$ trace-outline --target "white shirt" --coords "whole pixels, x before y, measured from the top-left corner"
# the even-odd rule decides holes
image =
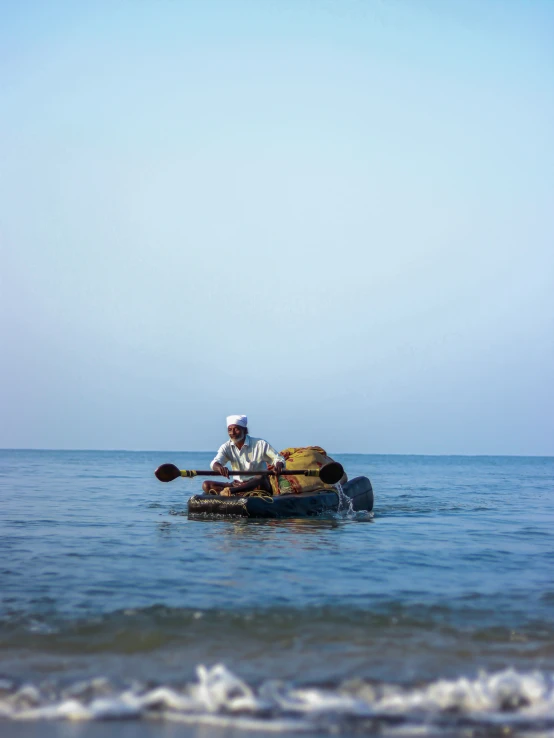
[[[285,465],[285,459],[281,456],[264,440],[246,435],[242,448],[239,450],[231,439],[221,446],[211,464],[212,471],[216,462],[224,465],[227,461],[231,463],[231,469],[234,471],[260,471],[267,470],[266,462],[273,464],[280,461]],[[242,477],[237,475],[232,478],[242,482],[251,479],[251,476]]]

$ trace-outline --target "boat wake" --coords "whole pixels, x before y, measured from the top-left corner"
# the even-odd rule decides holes
[[[491,674],[482,672],[473,679],[439,680],[423,685],[402,686],[358,680],[348,681],[334,687],[306,686],[300,687],[274,680],[265,681],[257,688],[251,686],[221,664],[211,667],[197,666],[197,681],[189,684],[148,686],[137,682],[117,688],[104,678],[98,678],[57,689],[49,682],[41,685],[15,684],[8,679],[0,679],[0,721],[34,721],[57,720],[85,721],[129,719],[167,721],[256,731],[336,733],[344,728],[401,735],[449,733],[455,735],[517,734],[528,737],[554,732],[554,675],[541,672],[520,673],[510,669]]]

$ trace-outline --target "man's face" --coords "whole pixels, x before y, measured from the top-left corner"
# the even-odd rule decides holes
[[[242,440],[245,434],[245,430],[243,427],[236,425],[228,425],[228,434],[231,440],[236,442]]]

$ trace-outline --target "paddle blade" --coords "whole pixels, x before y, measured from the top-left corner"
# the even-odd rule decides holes
[[[322,482],[333,485],[340,481],[344,474],[344,470],[341,464],[337,462],[330,462],[321,467],[319,474],[319,476]]]
[[[175,465],[167,463],[168,464],[163,464],[156,469],[154,473],[158,480],[162,482],[169,482],[181,476],[181,472]]]

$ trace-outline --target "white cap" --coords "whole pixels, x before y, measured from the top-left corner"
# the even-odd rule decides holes
[[[237,425],[246,428],[247,426],[247,416],[243,415],[231,415],[227,417],[227,427],[231,425]]]

